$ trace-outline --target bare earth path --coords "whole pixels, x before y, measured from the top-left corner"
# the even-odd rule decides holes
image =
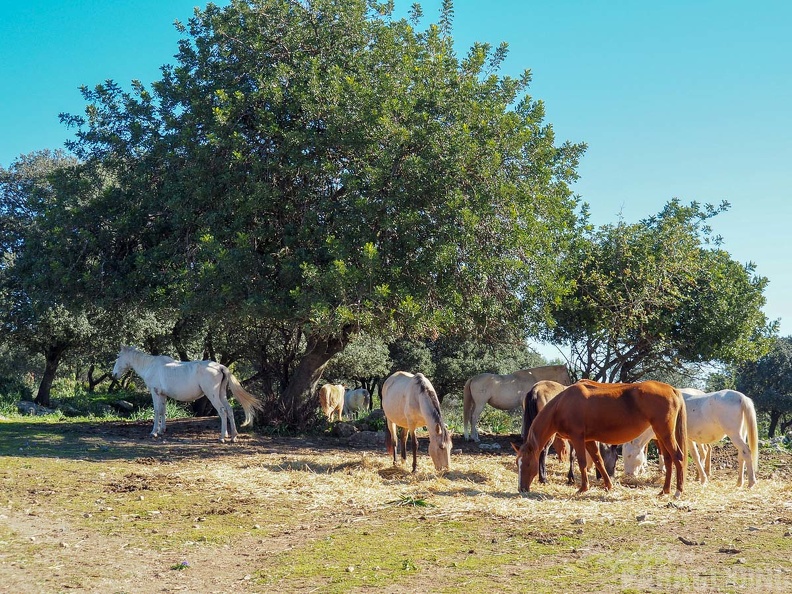
[[[704,489],[691,477],[682,501],[658,496],[658,475],[607,492],[596,486],[580,497],[565,482],[565,467],[555,460],[550,463],[550,483],[523,497],[516,493],[516,475],[507,437],[495,439],[502,449],[486,454],[457,436],[451,471],[438,476],[424,450],[417,475],[392,467],[382,449],[353,449],[337,438],[269,438],[247,433],[237,444],[216,444],[217,419],[170,420],[165,441],[150,441],[148,423],[47,424],[20,421],[0,423],[0,592],[71,592],[122,593],[183,592],[545,592],[570,591],[629,592],[792,592],[792,455],[767,448],[761,451],[759,482],[753,490],[736,489],[736,459],[729,444],[717,449],[714,481]]]

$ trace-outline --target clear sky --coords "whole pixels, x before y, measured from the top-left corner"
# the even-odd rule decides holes
[[[792,216],[792,3],[784,1],[676,0],[652,3],[621,0],[456,0],[453,35],[462,56],[474,41],[509,44],[510,52],[501,74],[517,75],[528,67],[534,75],[530,95],[545,102],[548,122],[554,126],[558,140],[585,141],[589,147],[579,169],[581,179],[573,188],[590,206],[594,224],[613,222],[620,216],[630,223],[657,213],[670,198],[716,204],[727,199],[732,209],[714,219],[713,226],[736,261],[756,263],[758,273],[770,279],[765,310],[769,318],[781,320],[781,335],[792,335],[792,274],[786,260],[792,255],[789,228]],[[0,0],[0,165],[7,167],[16,156],[38,149],[62,147],[71,132],[59,123],[58,112],[82,113],[84,104],[77,88],[111,79],[126,85],[134,78],[147,84],[158,78],[160,65],[172,62],[179,36],[172,25],[175,19],[186,22],[199,2],[186,0],[135,0],[127,2],[100,0]],[[441,0],[421,1],[426,18],[436,22]],[[404,15],[413,1],[396,0],[397,10]]]

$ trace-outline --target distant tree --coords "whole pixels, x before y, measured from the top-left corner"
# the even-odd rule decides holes
[[[736,382],[737,389],[752,398],[758,410],[766,412],[770,415],[769,436],[773,437],[780,425],[781,432],[785,432],[792,423],[792,357],[792,337],[785,337],[776,339],[770,352],[755,362],[743,364],[737,373]]]
[[[175,307],[184,316],[252,320],[269,328],[286,330],[300,349],[294,364],[281,365],[283,410],[294,416],[286,422],[298,426],[327,363],[361,331],[388,336],[432,337],[475,332],[484,340],[495,340],[506,331],[533,334],[548,320],[548,308],[568,287],[556,275],[556,259],[575,233],[575,198],[570,189],[584,145],[557,144],[552,127],[544,122],[544,105],[525,94],[531,79],[527,70],[519,79],[496,75],[507,54],[506,45],[475,44],[463,59],[456,56],[451,32],[452,2],[444,2],[440,22],[419,31],[417,7],[411,21],[393,19],[392,5],[358,0],[236,0],[223,8],[210,4],[184,26],[175,65],[163,67],[161,79],[147,88],[136,81],[130,93],[112,81],[85,90],[86,115],[62,117],[78,129],[72,148],[88,169],[98,164],[112,183],[89,204],[102,244],[85,256],[83,274],[115,279],[106,291],[153,308]]]
[[[675,198],[659,214],[636,224],[618,223],[589,229],[564,263],[568,275],[576,280],[575,290],[558,301],[553,313],[556,323],[546,336],[550,341],[571,347],[571,364],[582,376],[602,381],[636,381],[652,374],[680,372],[686,365],[713,362],[735,364],[758,358],[767,350],[777,325],[768,321],[762,310],[767,279],[755,274],[753,264],[742,265],[732,260],[728,253],[719,248],[720,239],[712,236],[706,221],[728,207],[726,203],[717,208],[694,203],[685,207]]]
[[[68,172],[75,167],[77,161],[60,151],[39,151],[17,158],[7,170],[0,168],[0,295],[4,296],[0,311],[0,326],[6,341],[25,351],[43,356],[45,365],[35,400],[38,404],[49,406],[51,389],[59,365],[67,352],[93,340],[97,333],[97,325],[105,316],[103,308],[87,304],[76,304],[69,281],[69,255],[83,248],[73,237],[74,222],[70,208],[79,203],[79,197],[73,193],[66,182]]]
[[[381,339],[367,334],[357,334],[342,352],[334,356],[329,362],[324,375],[332,381],[344,380],[353,382],[357,385],[347,385],[347,387],[362,387],[367,389],[371,395],[370,407],[373,408],[375,392],[383,380],[388,377],[393,365],[387,344]]]

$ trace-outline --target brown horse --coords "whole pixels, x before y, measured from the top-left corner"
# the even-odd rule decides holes
[[[527,392],[523,406],[524,412],[521,436],[523,443],[526,441],[529,430],[533,420],[549,401],[562,392],[567,386],[551,380],[540,380]],[[574,472],[575,454],[565,439],[555,436],[552,443],[553,448],[562,462],[568,461],[569,465],[567,476],[570,485],[575,483]],[[598,447],[609,476],[613,478],[618,455],[616,447],[598,443]],[[546,459],[551,444],[549,442],[541,451],[539,459],[539,481],[543,484],[547,482]],[[593,466],[593,459],[589,456],[585,456],[587,470]],[[597,478],[601,478],[599,471],[597,471]]]
[[[531,483],[538,473],[540,452],[546,443],[556,434],[569,440],[577,453],[587,451],[602,476],[605,489],[612,489],[612,484],[595,441],[613,444],[625,443],[640,435],[647,427],[652,426],[665,461],[666,475],[661,495],[670,493],[672,465],[676,468],[676,497],[681,496],[686,472],[687,446],[686,410],[681,393],[667,384],[653,381],[631,384],[606,384],[582,379],[568,388],[549,402],[533,421],[525,443],[519,448],[513,444],[516,453],[519,479],[518,486],[520,492],[529,491]],[[582,477],[579,493],[586,492],[589,488],[585,456],[578,455],[578,461]]]

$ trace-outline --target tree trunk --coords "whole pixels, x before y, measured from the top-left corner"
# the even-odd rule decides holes
[[[327,364],[332,356],[342,351],[349,340],[351,328],[343,331],[342,336],[326,338],[315,335],[308,337],[306,350],[293,373],[282,395],[281,402],[286,423],[300,429],[305,428],[313,410],[318,406],[318,402],[315,398],[316,394],[316,386]]]
[[[44,354],[46,363],[45,370],[34,402],[42,406],[47,407],[51,406],[50,398],[52,385],[63,353],[66,347],[59,344],[48,347]]]
[[[773,438],[775,434],[778,423],[781,416],[781,411],[771,410],[770,413],[770,424],[768,430],[768,437]]]
[[[92,364],[89,368],[87,376],[88,384],[88,391],[92,393],[95,391],[95,387],[106,379],[112,376],[110,373],[106,372],[101,375],[97,378],[92,377],[95,370],[95,365]]]

